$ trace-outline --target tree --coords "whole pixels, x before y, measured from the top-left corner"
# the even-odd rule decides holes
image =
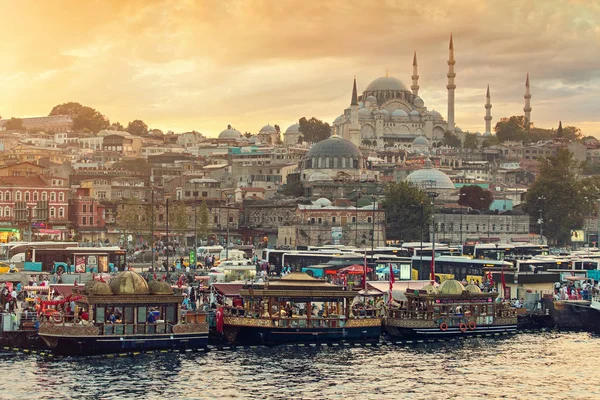
[[[198,214],[197,219],[197,225],[196,232],[198,237],[202,240],[206,240],[209,236],[211,232],[210,217],[210,213],[208,209],[207,205],[205,201],[201,201],[197,211]]]
[[[125,129],[121,123],[117,122],[113,123],[108,127],[108,129],[118,131],[124,131]]]
[[[22,131],[26,128],[24,128],[22,119],[12,117],[6,122],[5,127],[6,130],[13,130]]]
[[[483,141],[481,145],[482,148],[486,148],[491,146],[494,145],[500,144],[500,142],[498,138],[494,135],[487,137],[486,137]]]
[[[304,137],[303,135],[299,135],[298,138],[297,142],[298,144],[302,144],[304,141]]]
[[[243,136],[248,139],[252,137],[253,136],[251,132],[245,132]]]
[[[169,205],[169,225],[174,233],[178,238],[179,243],[181,243],[181,236],[186,234],[188,229],[188,221],[187,208],[185,203],[182,199],[174,202]]]
[[[493,196],[491,192],[476,185],[470,185],[461,187],[459,195],[459,199],[458,204],[462,206],[469,207],[476,210],[488,210],[493,201]]]
[[[134,120],[128,124],[127,131],[131,134],[135,136],[146,136],[148,133],[148,126],[141,120]]]
[[[456,135],[448,131],[444,133],[443,144],[450,147],[459,148],[461,147],[461,142],[457,135]]]
[[[149,130],[148,134],[153,135],[161,136],[163,135],[163,131],[159,129],[156,128],[154,129]]]
[[[278,134],[281,132],[280,126],[276,124],[275,123],[274,128]]]
[[[547,129],[535,127],[531,126],[530,130],[527,136],[528,137],[526,141],[532,142],[536,142],[546,140],[551,140],[555,135],[555,131],[552,129]]]
[[[478,141],[477,136],[473,133],[465,133],[464,139],[463,142],[463,148],[467,149],[476,150],[478,147]]]
[[[127,247],[129,246],[128,239],[128,235],[132,234],[134,241],[139,232],[145,228],[147,218],[146,214],[147,214],[140,202],[136,200],[125,200],[118,206],[117,217],[117,222],[123,230],[125,238],[125,243]]]
[[[512,116],[508,118],[502,118],[496,125],[494,129],[497,137],[501,142],[510,141],[526,141],[528,137],[527,133],[529,130],[527,128],[524,116]]]
[[[371,146],[372,143],[371,140],[367,139],[363,139],[361,143],[361,145],[367,146]]]
[[[583,135],[580,129],[576,127],[572,126],[567,126],[563,128],[563,135],[564,139],[569,140],[577,140],[582,139]]]
[[[427,225],[431,220],[433,212],[433,206],[430,199],[426,193],[417,187],[407,182],[402,182],[398,183],[391,183],[386,186],[384,192],[383,207],[386,213],[387,233],[391,237],[407,241],[419,240],[422,234],[427,238]]]
[[[50,116],[57,115],[70,115],[73,120],[73,130],[84,130],[86,129],[92,132],[96,133],[103,129],[107,129],[110,124],[109,120],[99,112],[91,107],[85,106],[75,102],[68,102],[54,107],[49,114]]]
[[[323,140],[327,138],[331,135],[331,128],[329,124],[322,121],[314,117],[308,120],[303,116],[299,121],[299,129],[305,141],[315,143]]]
[[[540,172],[536,179],[527,192],[524,210],[533,217],[542,220],[544,233],[552,243],[565,244],[570,240],[570,229],[581,229],[585,217],[590,211],[589,201],[584,198],[586,193],[590,193],[593,189],[590,181],[581,181],[578,176],[582,165],[574,159],[571,152],[564,148],[559,150],[555,156],[540,159]]]
[[[283,194],[287,196],[300,197],[304,195],[304,188],[302,182],[298,180],[290,183],[287,183],[284,188],[283,193]]]

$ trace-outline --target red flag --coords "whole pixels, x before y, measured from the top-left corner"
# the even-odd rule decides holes
[[[216,315],[216,328],[217,332],[222,333],[223,333],[224,323],[224,311],[222,306],[221,306],[217,308]]]
[[[502,282],[503,293],[506,293],[506,284],[504,271],[504,267],[502,267],[501,276],[501,284]]]
[[[392,295],[393,291],[393,285],[395,282],[395,278],[393,270],[393,266],[392,263],[389,264],[390,268],[389,289],[389,302],[391,303],[393,299]]]

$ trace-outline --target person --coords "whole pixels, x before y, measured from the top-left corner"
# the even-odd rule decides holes
[[[89,321],[89,314],[87,310],[88,309],[83,308],[80,315],[80,320],[85,321]]]
[[[110,315],[108,320],[111,324],[115,324],[117,319],[115,314],[113,310]]]
[[[147,322],[150,323],[155,323],[156,320],[155,315],[153,310],[151,309],[148,313]]]

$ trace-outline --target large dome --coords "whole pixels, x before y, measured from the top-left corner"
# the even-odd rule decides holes
[[[423,169],[415,171],[408,175],[406,181],[422,188],[439,189],[456,189],[451,179],[446,174],[439,170],[433,168],[430,160],[427,160]]]
[[[367,87],[365,91],[378,91],[399,90],[403,90],[401,91],[407,90],[406,86],[398,79],[393,77],[386,76],[384,77],[380,77],[371,82]]]
[[[276,129],[272,126],[268,124],[267,124],[260,129],[259,133],[272,133],[276,132]]]
[[[219,134],[218,139],[227,140],[233,140],[238,139],[242,136],[240,132],[228,126],[228,129],[224,130]]]
[[[299,123],[296,123],[291,125],[286,129],[285,133],[300,133],[300,127]]]
[[[149,294],[149,286],[145,279],[140,275],[132,271],[125,271],[119,273],[110,280],[110,288],[115,295],[120,295]]]
[[[427,138],[423,136],[418,136],[420,137],[415,138],[412,143],[413,146],[429,146],[430,143],[429,142]]]
[[[334,135],[313,145],[306,157],[310,159],[314,157],[334,157],[339,156],[341,157],[362,158],[363,155],[357,146],[351,142],[339,136]]]

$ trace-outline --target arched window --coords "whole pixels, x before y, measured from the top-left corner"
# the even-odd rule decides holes
[[[51,192],[50,195],[50,200],[51,202],[55,202],[56,200],[56,194],[55,192]]]
[[[338,168],[338,158],[336,157],[334,158],[333,159],[333,168]]]
[[[47,192],[45,191],[43,192],[42,193],[42,201],[47,201]]]
[[[55,216],[55,209],[56,208],[52,207],[51,206],[49,216],[52,218],[56,217]]]
[[[15,201],[21,201],[22,199],[22,195],[20,191],[16,191],[15,197]]]
[[[0,207],[0,217],[4,216],[3,215],[3,209],[4,208]]]
[[[39,199],[39,194],[36,190],[33,194],[33,201],[38,201]]]
[[[10,217],[11,213],[10,211],[10,207],[6,206],[4,210],[4,216],[6,217]]]
[[[341,164],[342,168],[346,168],[346,159],[347,158],[343,157],[341,159]]]
[[[320,156],[318,159],[318,168],[322,168],[323,166],[323,160]]]
[[[25,192],[24,200],[26,201],[30,201],[30,192],[28,191]]]
[[[6,191],[5,194],[5,201],[10,201],[11,199],[11,195],[9,191]]]
[[[59,202],[64,202],[64,194],[65,193],[61,192],[59,194]]]
[[[325,168],[330,168],[330,158],[328,157],[326,157],[325,162]]]
[[[60,218],[64,217],[64,209],[65,208],[61,207],[59,209],[58,215]]]

